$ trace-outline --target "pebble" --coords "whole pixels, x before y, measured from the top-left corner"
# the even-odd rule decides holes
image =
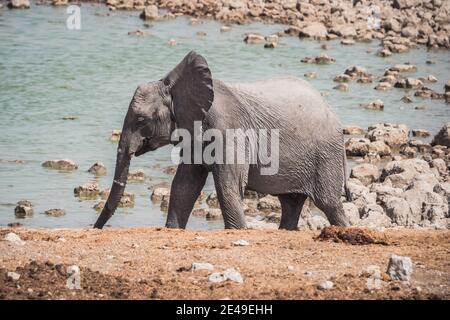
[[[198,270],[205,270],[212,271],[214,270],[214,266],[212,264],[203,262],[193,262],[192,265],[191,270],[195,271]]]
[[[223,273],[219,272],[212,273],[209,277],[209,281],[215,283],[219,283],[228,280],[239,283],[243,283],[243,279],[241,275],[238,271],[233,268],[228,268],[230,269],[226,269]]]
[[[11,232],[7,234],[4,239],[16,245],[23,245],[26,243],[16,234]]]
[[[403,256],[391,255],[388,266],[387,272],[391,278],[394,280],[409,281],[413,270],[412,261],[410,257]]]
[[[316,286],[320,290],[327,290],[332,289],[334,285],[332,281],[327,280],[327,281],[322,282]]]
[[[15,281],[19,280],[20,276],[21,275],[15,272],[7,272],[7,277],[12,280]]]
[[[240,240],[234,241],[233,244],[235,246],[246,246],[250,245],[248,241],[241,239]]]

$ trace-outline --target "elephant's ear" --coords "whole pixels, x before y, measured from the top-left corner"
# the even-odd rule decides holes
[[[193,129],[194,121],[200,121],[204,118],[204,114],[209,110],[213,102],[214,96],[212,78],[211,73],[205,58],[191,50],[185,57],[162,81],[168,88],[173,100],[173,110],[178,126],[189,130],[193,135]]]

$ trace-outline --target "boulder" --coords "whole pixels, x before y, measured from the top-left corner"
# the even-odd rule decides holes
[[[245,38],[244,37],[244,42],[248,44],[262,44],[266,42],[265,37],[261,35],[257,34],[247,34]]]
[[[360,216],[358,207],[353,203],[349,202],[344,202],[343,205],[343,207],[345,215],[349,220],[351,225],[358,225],[360,220]]]
[[[365,138],[349,138],[345,143],[345,148],[347,156],[358,156],[362,157],[366,155],[369,151],[369,148],[370,140]]]
[[[364,129],[358,126],[350,125],[343,127],[343,134],[348,135],[362,135],[365,133]]]
[[[413,224],[412,221],[411,212],[409,204],[405,199],[396,197],[392,197],[387,201],[386,206],[386,214],[391,218],[392,222],[398,225],[403,226],[410,226]]]
[[[375,90],[386,91],[392,89],[392,85],[388,82],[379,82],[374,88]]]
[[[217,194],[216,192],[212,192],[211,195],[210,193],[206,199],[206,202],[210,208],[220,208],[218,199]]]
[[[66,171],[76,170],[78,167],[77,163],[76,165],[72,160],[66,159],[63,159],[59,160],[49,160],[42,163],[42,166],[48,168]]]
[[[383,123],[379,123],[369,127],[366,136],[371,141],[381,141],[385,142],[388,146],[393,147],[398,147],[408,142],[409,129],[406,125],[400,124]]]
[[[412,131],[411,129],[412,136],[415,137],[426,137],[430,136],[430,132],[428,130],[422,129],[413,129]]]
[[[448,147],[450,147],[450,122],[446,123],[441,129],[434,137],[431,143],[433,145],[442,145]]]
[[[138,169],[138,170],[129,171],[128,176],[128,180],[134,182],[140,182],[144,181],[146,177],[145,173],[142,169]]]
[[[54,209],[50,209],[45,211],[45,214],[48,216],[56,217],[60,217],[66,214],[66,213],[63,209],[55,208]]]
[[[338,90],[343,92],[347,92],[349,89],[349,85],[346,83],[339,83],[337,86],[333,87],[333,89]]]
[[[155,187],[152,192],[151,199],[151,200],[155,202],[160,201],[162,200],[164,196],[170,196],[170,189],[165,187]]]
[[[302,38],[312,38],[318,40],[325,40],[327,37],[327,30],[325,26],[322,23],[318,22],[313,22],[300,30],[299,37]]]
[[[365,104],[360,105],[366,109],[375,110],[383,110],[384,108],[384,102],[379,99],[376,100],[370,103],[366,104]]]
[[[121,130],[117,129],[113,129],[111,135],[110,140],[113,142],[118,142],[120,139],[121,134]]]
[[[102,162],[96,162],[89,168],[88,172],[92,174],[100,176],[101,175],[106,175],[107,172],[106,167]]]
[[[97,183],[86,183],[85,185],[79,186],[74,189],[74,195],[80,198],[85,199],[95,199],[99,196],[100,192],[99,187]]]
[[[415,7],[421,5],[423,0],[393,0],[392,5],[393,8],[399,9],[404,10],[402,9],[407,9]]]
[[[335,63],[336,60],[334,58],[330,57],[326,54],[320,54],[319,56],[313,57],[306,57],[301,60],[301,62],[305,63],[314,64],[330,64]]]
[[[419,175],[424,174],[431,174],[431,171],[429,165],[426,161],[420,159],[414,158],[416,159],[408,159],[397,161],[393,161],[388,163],[382,170],[380,180],[383,182],[389,181],[390,184],[394,187],[400,188],[404,188],[411,184]]]
[[[30,8],[30,1],[28,0],[10,0],[9,4],[8,2],[8,7],[12,9],[26,9]]]
[[[26,200],[22,200],[18,202],[17,201],[17,205],[14,210],[16,218],[25,218],[30,217],[32,216],[34,211],[33,209],[33,205],[30,201]]]
[[[140,16],[142,19],[147,20],[157,20],[159,19],[158,8],[156,5],[149,5],[147,6],[146,6]]]
[[[368,185],[378,180],[380,176],[380,173],[377,166],[370,164],[360,164],[352,168],[350,177],[355,178],[361,181],[363,185]]]
[[[413,270],[413,266],[412,261],[410,257],[399,256],[392,254],[389,260],[387,271],[388,274],[393,280],[408,281],[410,280]],[[399,0],[395,0],[393,1],[395,2]]]
[[[267,196],[260,198],[258,202],[258,209],[262,211],[268,212],[269,211],[279,211],[281,210],[281,206],[278,198],[274,196],[270,195],[267,195]]]

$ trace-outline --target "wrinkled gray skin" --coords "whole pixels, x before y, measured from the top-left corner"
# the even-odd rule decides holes
[[[193,206],[205,183],[208,173],[212,172],[216,189],[226,228],[247,228],[242,205],[243,192],[245,188],[278,196],[282,207],[280,228],[292,230],[297,228],[300,213],[305,200],[308,196],[325,213],[331,224],[345,226],[349,225],[340,200],[345,174],[345,155],[341,125],[319,93],[303,80],[288,77],[250,83],[233,85],[212,79],[206,60],[194,52],[190,52],[164,79],[138,86],[124,121],[122,133],[118,148],[114,180],[108,200],[94,227],[101,229],[115,211],[125,188],[131,157],[141,155],[170,143],[171,132],[176,128],[185,128],[193,133],[193,121],[203,121],[203,129],[215,128],[225,133],[225,129],[238,128],[245,130],[252,128],[279,129],[280,152],[279,171],[274,175],[260,175],[260,164],[216,164],[208,165],[180,164],[172,183],[166,228],[185,228]]]

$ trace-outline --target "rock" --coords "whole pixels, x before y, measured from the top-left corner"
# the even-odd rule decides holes
[[[30,8],[30,1],[28,0],[10,0],[9,4],[8,2],[8,7],[12,9],[26,9]]]
[[[392,55],[392,53],[389,49],[383,48],[385,49],[382,49],[377,52],[377,56],[384,57],[388,57]]]
[[[345,82],[349,82],[353,79],[348,75],[344,74],[340,74],[340,75],[335,76],[333,80],[334,82],[338,82],[342,83]]]
[[[231,31],[231,27],[227,26],[221,26],[220,31],[221,32],[226,32]]]
[[[389,227],[391,226],[391,220],[384,212],[371,210],[370,209],[366,207],[366,212],[367,212],[362,218],[359,223],[359,226],[362,226],[367,227],[373,229],[377,229]]]
[[[386,91],[392,89],[392,85],[388,82],[381,82],[377,84],[374,89],[382,91]]]
[[[7,278],[13,281],[16,281],[20,279],[20,274],[19,274],[15,272],[7,272]]]
[[[341,83],[336,86],[332,88],[343,92],[347,92],[349,88],[349,85],[346,83]]]
[[[360,220],[360,216],[358,208],[354,203],[348,202],[344,202],[343,205],[345,215],[349,220],[351,225],[358,225],[358,224]]]
[[[139,29],[132,31],[128,32],[129,37],[130,36],[133,36],[142,37],[147,35],[146,32],[140,29]]]
[[[317,72],[308,72],[304,74],[305,77],[310,78],[312,79],[317,78],[318,75]]]
[[[89,199],[95,199],[98,197],[100,192],[99,187],[97,183],[86,183],[85,185],[79,186],[74,189],[74,192],[75,196],[82,198]]]
[[[137,169],[139,170],[129,171],[128,176],[128,180],[131,181],[136,182],[140,182],[145,181],[146,176],[144,171],[141,169]]]
[[[244,38],[244,42],[248,44],[261,44],[266,42],[264,36],[257,34],[249,34]]]
[[[392,154],[391,148],[383,141],[377,140],[379,141],[374,141],[369,143],[368,148],[368,155],[373,154],[375,154],[381,156],[388,156]]]
[[[241,239],[239,240],[234,241],[231,243],[235,246],[246,246],[250,245],[248,241]]]
[[[375,110],[383,110],[384,108],[384,102],[379,99],[376,100],[368,104],[364,104],[360,106],[362,106],[366,109]]]
[[[422,0],[393,0],[392,5],[393,8],[400,9],[405,9],[412,8],[418,6],[422,4]]]
[[[381,141],[385,142],[388,146],[393,147],[397,147],[401,145],[406,144],[408,141],[409,130],[407,126],[402,124],[381,123],[369,126],[366,136],[371,141]]]
[[[431,143],[431,145],[440,145],[448,147],[450,147],[450,122],[446,123],[441,129],[434,137]]]
[[[322,23],[318,22],[313,22],[300,30],[299,37],[301,38],[305,37],[308,38],[312,38],[318,40],[325,40],[327,37],[327,30],[325,26]]]
[[[221,273],[219,272],[212,273],[209,277],[209,281],[215,283],[219,283],[228,280],[240,283],[243,283],[243,279],[240,273],[233,268],[228,269]]]
[[[288,28],[284,30],[284,33],[291,36],[299,36],[300,32],[301,32],[301,28],[297,26],[292,26],[288,27]]]
[[[360,77],[369,77],[371,76],[367,71],[365,68],[358,66],[353,66],[351,67],[346,69],[344,73],[344,74],[348,75],[353,78]]]
[[[350,177],[355,178],[359,180],[364,184],[362,185],[368,185],[378,180],[380,176],[380,173],[378,169],[375,165],[369,164],[360,164],[352,168]]]
[[[26,243],[16,234],[11,232],[7,234],[6,235],[4,239],[4,240],[9,242],[15,245],[23,245]]]
[[[208,210],[207,208],[206,219],[211,220],[218,219],[222,217],[222,213],[220,209],[213,208],[209,208]]]
[[[141,14],[140,17],[145,20],[157,20],[159,19],[158,8],[156,5],[147,5]]]
[[[361,135],[365,133],[364,129],[358,126],[349,125],[343,128],[343,134],[348,135]]]
[[[8,223],[7,226],[11,228],[17,228],[22,226],[22,224],[18,222],[10,222],[12,223]]]
[[[191,269],[192,271],[203,270],[212,271],[214,270],[214,266],[212,264],[203,262],[193,262],[192,265]]]
[[[327,280],[322,282],[317,285],[317,289],[322,290],[328,290],[332,289],[334,285],[332,281]]]
[[[130,208],[134,207],[135,203],[135,195],[130,193],[124,192],[119,202],[118,207],[121,208]]]
[[[415,137],[426,137],[430,136],[430,132],[424,129],[413,129],[412,131],[411,129],[412,136]]]
[[[209,194],[206,200],[206,202],[210,208],[219,208],[219,203],[218,199],[217,194],[216,192],[211,192],[213,193]]]
[[[411,89],[418,89],[422,87],[423,85],[423,84],[420,80],[413,78],[408,78],[404,79],[399,79],[394,85],[394,87],[398,88]]]
[[[76,116],[65,116],[60,119],[64,120],[76,120],[79,118]]]
[[[161,201],[165,195],[166,196],[169,197],[170,195],[170,190],[169,188],[161,187],[157,187],[153,189],[151,197],[151,200],[156,202],[157,201]]]
[[[405,103],[409,103],[413,102],[412,98],[409,96],[407,95],[403,97],[402,98],[401,100]]]
[[[102,211],[106,203],[106,201],[101,201],[99,202],[93,206],[93,210],[94,209],[97,211]]]
[[[413,224],[411,220],[411,214],[410,207],[407,201],[405,199],[394,197],[388,200],[386,204],[386,211],[387,215],[391,218],[392,222],[400,226],[410,226]]]
[[[281,206],[279,201],[278,198],[271,195],[267,195],[267,196],[260,198],[258,202],[258,209],[266,212],[271,211],[279,211],[281,210]]]
[[[16,218],[22,218],[31,217],[33,214],[33,205],[30,201],[26,200],[22,200],[18,202],[17,205],[14,210]]]
[[[68,5],[68,0],[52,0],[52,5],[55,6],[63,6]]]
[[[406,281],[410,281],[411,276],[413,271],[413,267],[411,257],[399,256],[393,254],[390,258],[387,270],[388,275],[394,280]]]
[[[449,80],[445,83],[444,88],[445,92],[450,92],[450,80]]]
[[[326,54],[320,54],[319,56],[313,57],[306,57],[301,60],[301,62],[305,63],[314,64],[330,64],[335,63],[336,60],[334,58],[330,57]]]
[[[101,175],[106,175],[107,172],[106,167],[102,162],[96,162],[89,168],[88,172],[92,174],[100,176]]]
[[[110,140],[113,142],[118,142],[120,139],[121,134],[121,130],[117,129],[113,129],[111,135]]]
[[[327,219],[320,215],[314,215],[312,216],[307,218],[306,221],[306,226],[311,230],[321,230],[326,227],[330,225],[329,221]]]
[[[364,156],[369,152],[369,148],[370,140],[365,138],[349,138],[345,143],[345,148],[347,156]]]
[[[76,170],[79,167],[71,160],[66,159],[63,159],[59,160],[49,160],[42,163],[42,166],[48,168],[66,171]]]
[[[66,214],[64,210],[63,209],[53,208],[55,209],[50,209],[45,211],[45,214],[48,216],[56,217],[60,217]]]
[[[354,45],[355,43],[356,42],[352,39],[344,39],[339,42],[343,45]]]
[[[406,160],[394,161],[390,162],[383,168],[380,179],[383,183],[388,181],[393,187],[404,188],[411,184],[415,178],[422,174],[430,174],[431,172],[430,168],[427,162],[423,160],[419,159],[404,159]]]

